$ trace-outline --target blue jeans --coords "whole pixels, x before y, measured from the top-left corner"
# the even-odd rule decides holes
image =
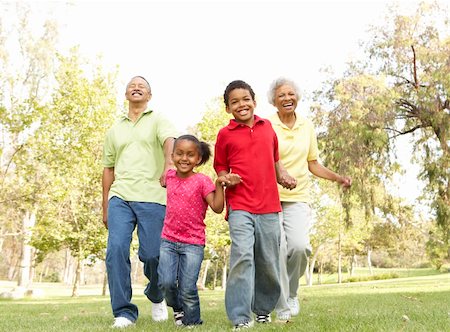
[[[139,242],[138,255],[144,266],[144,273],[149,281],[144,292],[148,299],[156,304],[163,301],[164,297],[158,286],[158,277],[157,270],[159,258],[160,239],[165,213],[165,206],[155,203],[125,201],[117,197],[113,197],[109,200],[108,209],[108,241],[106,255],[106,263],[111,302],[114,317],[125,317],[135,322],[138,317],[138,307],[131,303],[132,291],[130,274],[131,270],[130,255],[130,247],[133,232],[137,224],[137,231]]]
[[[168,306],[172,307],[174,311],[184,311],[184,317],[182,321],[184,325],[190,325],[203,324],[200,315],[200,304],[197,286],[197,282],[204,254],[204,246],[174,242],[162,239],[160,250],[160,260],[158,268],[159,282],[161,288],[163,292]]]
[[[230,208],[228,220],[231,240],[230,270],[226,287],[225,304],[228,317],[234,325],[252,321],[252,311],[257,315],[266,315],[273,311],[280,295],[279,268],[280,230],[278,213],[262,214],[254,214],[240,210],[233,211]]]

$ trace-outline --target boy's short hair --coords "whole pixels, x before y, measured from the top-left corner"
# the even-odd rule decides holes
[[[249,91],[250,94],[253,100],[255,100],[255,94],[251,86],[247,83],[241,80],[235,80],[230,83],[229,83],[224,92],[224,100],[225,106],[228,106],[229,98],[229,94],[230,94],[232,90],[239,89],[243,89]]]

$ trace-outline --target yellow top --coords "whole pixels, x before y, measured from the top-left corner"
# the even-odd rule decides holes
[[[310,173],[308,169],[308,161],[318,160],[318,154],[317,139],[313,123],[308,119],[301,117],[296,114],[296,121],[292,129],[282,123],[276,113],[269,118],[277,135],[279,143],[279,153],[280,159],[285,168],[291,176],[295,177],[297,181],[297,185],[295,189],[291,190],[285,189],[278,185],[280,197],[280,201],[293,202],[304,202],[309,203],[310,199]]]

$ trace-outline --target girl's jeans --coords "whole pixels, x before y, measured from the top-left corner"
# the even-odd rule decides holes
[[[197,282],[204,254],[204,246],[174,242],[163,239],[161,239],[160,260],[158,270],[160,286],[164,294],[168,306],[172,307],[174,311],[184,311],[183,325],[191,325],[202,324],[200,313],[200,304],[197,286]]]

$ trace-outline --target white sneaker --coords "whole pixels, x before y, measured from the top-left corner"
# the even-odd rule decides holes
[[[291,314],[290,310],[287,312],[277,313],[277,321],[282,322],[289,322],[291,318]]]
[[[293,298],[289,297],[287,300],[287,302],[289,306],[291,313],[292,316],[294,316],[298,315],[300,311],[300,307],[299,302],[297,297]]]
[[[112,328],[126,328],[135,325],[135,323],[127,318],[125,317],[116,317],[112,326]]]
[[[168,318],[168,312],[165,300],[164,300],[160,303],[152,303],[152,316],[153,320],[157,322],[162,321],[166,321]]]

